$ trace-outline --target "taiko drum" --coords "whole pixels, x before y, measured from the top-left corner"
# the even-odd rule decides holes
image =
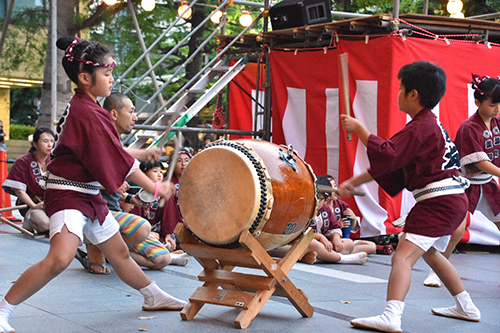
[[[249,140],[228,141],[224,140],[217,141],[207,148],[195,155],[185,170],[180,181],[179,200],[180,208],[187,226],[193,234],[206,243],[215,246],[228,246],[235,245],[243,231],[248,230],[267,251],[289,243],[301,234],[314,216],[317,206],[315,177],[310,166],[302,160],[291,147],[281,146],[265,141]]]

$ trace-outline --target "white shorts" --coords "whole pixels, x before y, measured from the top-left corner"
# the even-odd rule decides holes
[[[488,201],[486,196],[483,195],[483,191],[481,186],[480,193],[480,195],[477,206],[476,205],[476,210],[480,211],[483,215],[491,221],[494,222],[500,222],[500,214],[496,215],[495,216]]]
[[[104,242],[109,239],[119,231],[119,225],[110,212],[108,214],[103,224],[101,226],[98,220],[93,221],[77,210],[71,209],[70,209],[57,212],[50,217],[50,238],[51,238],[62,230],[62,229],[65,224],[69,231],[79,237],[80,241],[80,245],[82,245],[84,240],[84,236],[93,244],[99,244]]]
[[[433,246],[437,251],[441,252],[445,251],[447,247],[451,237],[451,235],[449,235],[438,237],[430,237],[416,234],[412,233],[405,233],[406,237],[404,238],[416,245],[422,249],[426,252]]]

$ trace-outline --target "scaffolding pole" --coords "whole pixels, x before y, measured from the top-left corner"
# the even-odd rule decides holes
[[[174,132],[202,133],[219,134],[221,135],[226,134],[243,135],[254,136],[262,136],[262,131],[248,131],[242,130],[220,129],[207,128],[189,127],[172,127],[169,131]],[[154,131],[165,132],[167,126],[140,125],[135,125],[133,129],[142,130],[150,130]]]
[[[148,67],[148,69],[152,69],[152,64],[146,47],[144,41],[140,28],[133,6],[132,1],[127,1],[128,8],[132,19],[141,48],[143,53],[145,54],[144,58]],[[155,72],[151,71],[150,75],[154,87],[157,92],[159,91],[159,86],[156,77]],[[161,106],[163,105],[164,101],[160,91],[157,96]]]

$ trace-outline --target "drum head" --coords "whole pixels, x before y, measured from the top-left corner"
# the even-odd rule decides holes
[[[221,146],[215,146],[204,150],[194,156],[184,172],[180,181],[179,200],[180,208],[187,227],[199,238],[208,244],[217,245],[224,245],[237,241],[242,231],[248,229],[252,224],[258,213],[260,198],[258,178],[253,165],[243,153],[232,148]]]

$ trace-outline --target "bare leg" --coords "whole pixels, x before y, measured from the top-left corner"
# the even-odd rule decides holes
[[[346,238],[342,238],[341,241],[343,245],[343,249],[339,252],[342,254],[348,254],[352,253],[354,248],[354,244],[353,240]]]
[[[338,253],[334,251],[328,252],[323,244],[315,239],[314,238],[308,248],[308,252],[313,251],[317,252],[317,259],[324,261],[331,262],[337,262],[341,260],[341,258]]]
[[[38,291],[50,281],[66,269],[72,261],[78,247],[80,240],[77,236],[69,232],[65,225],[60,232],[52,237],[48,254],[43,260],[35,264],[26,270],[17,280],[5,296],[5,298],[11,305],[17,305],[29,298]]]
[[[47,215],[44,210],[40,209],[35,209],[37,210],[32,210],[30,214],[30,222],[33,229],[40,233],[45,233],[49,231],[50,221],[49,217]]]
[[[376,245],[374,242],[362,240],[361,240],[354,242],[354,247],[352,251],[352,253],[366,252],[368,255],[376,253]]]
[[[146,258],[140,254],[132,252],[129,253],[132,258],[138,265],[146,267],[150,269],[156,270],[160,270],[170,264],[171,260],[171,255],[169,254],[165,254],[159,255],[155,258],[152,260],[150,260]]]
[[[404,234],[399,241],[397,249],[392,258],[392,267],[388,282],[387,300],[393,300],[404,301],[410,287],[411,281],[411,272],[412,268],[416,262],[424,253],[424,251],[416,245],[405,239],[406,234]]]
[[[434,248],[432,246],[423,256],[424,259],[429,266],[433,269],[450,292],[454,296],[465,290],[465,288],[456,269],[446,257]]]
[[[96,245],[88,244],[86,245],[87,251],[87,256],[90,262],[95,263],[105,264],[106,263],[106,259],[104,255],[101,251]],[[100,265],[90,265],[91,268],[94,272],[102,274],[110,272],[109,267],[104,266]]]
[[[450,239],[449,243],[446,249],[442,254],[448,259],[449,259],[455,248],[462,238],[464,234],[466,227],[466,218],[465,218],[458,228],[455,231],[452,235]]]
[[[368,261],[367,254],[363,252],[354,254],[350,253],[348,254],[338,253],[332,250],[331,252],[327,251],[324,245],[320,242],[314,239],[313,239],[310,245],[309,244],[308,252],[315,251],[317,254],[316,258],[323,261],[342,264],[363,264]],[[352,246],[352,240],[351,243]]]
[[[130,257],[128,248],[119,232],[106,241],[97,245],[107,258],[117,274],[123,282],[136,289],[140,289],[145,287],[152,283],[152,282],[141,269],[134,260]]]
[[[449,259],[455,248],[462,238],[465,231],[466,225],[466,217],[452,235],[445,251],[442,253],[445,258]],[[424,281],[424,285],[430,287],[441,287],[441,282],[439,278],[433,270],[431,269],[428,276]]]
[[[129,236],[122,234],[121,235],[126,244],[130,247],[142,242],[146,239],[149,234],[152,226],[146,222],[141,225]],[[136,262],[140,265],[152,269],[162,269],[170,263],[170,256],[159,256],[153,261],[148,260],[139,254],[131,254],[131,255]],[[90,261],[94,263],[106,263],[106,258],[99,248],[95,245],[88,244],[87,247],[87,254]],[[91,265],[91,267],[94,272],[103,274],[109,272],[109,268],[98,265]]]

